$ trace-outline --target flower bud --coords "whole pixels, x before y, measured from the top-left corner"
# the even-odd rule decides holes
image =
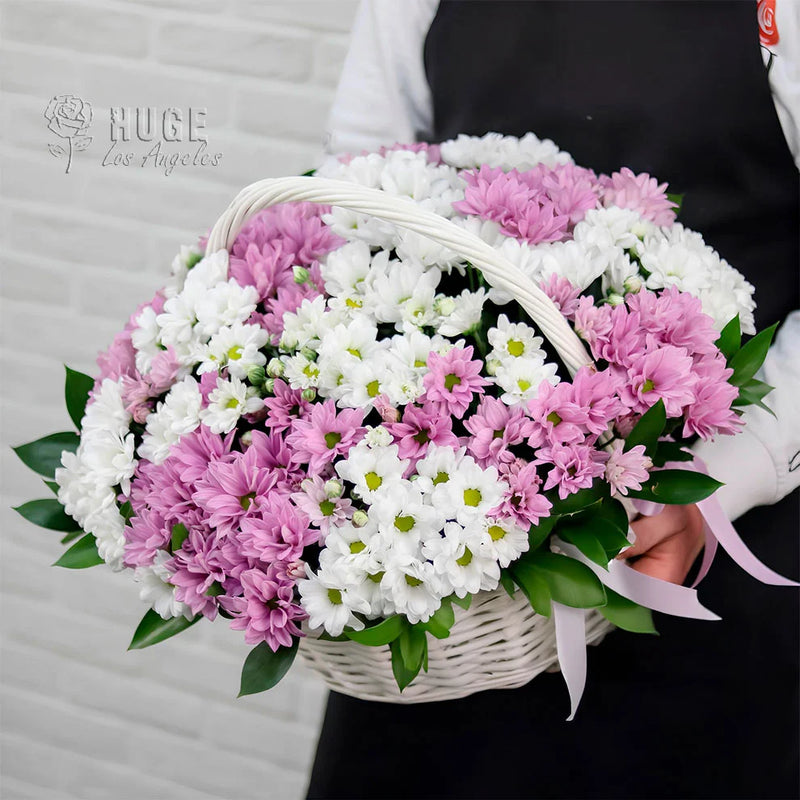
[[[335,479],[331,479],[325,483],[324,488],[326,495],[329,499],[333,499],[341,497],[344,489],[343,484],[339,481]]]
[[[240,438],[240,442],[243,447],[247,448],[252,444],[253,438],[252,430],[248,430],[241,434]]]
[[[283,377],[285,369],[283,362],[277,358],[272,358],[267,365],[266,370],[266,374],[271,378],[278,378]]]
[[[310,347],[306,346],[300,350],[301,355],[309,361],[316,361],[318,353]]]
[[[286,351],[292,351],[296,349],[299,343],[296,337],[292,334],[284,332],[279,342],[279,349]]]
[[[317,394],[314,388],[309,387],[303,390],[301,395],[302,399],[308,402],[313,402],[316,398]]]
[[[250,383],[255,386],[259,386],[265,382],[266,378],[266,373],[263,366],[255,365],[248,367],[247,376]]]
[[[274,390],[275,382],[273,378],[269,378],[264,382],[264,387],[265,391],[269,394],[274,394]]]
[[[456,304],[453,298],[443,295],[441,295],[434,300],[434,311],[442,316],[448,316],[452,314],[456,308]]]
[[[501,365],[500,359],[491,356],[486,358],[485,362],[485,366],[487,374],[491,375],[495,375],[497,371]]]
[[[626,293],[638,293],[641,289],[643,285],[643,282],[640,276],[635,275],[626,279],[623,285]]]
[[[351,520],[354,527],[359,528],[364,527],[368,522],[368,517],[367,513],[359,509],[354,512]]]
[[[292,269],[293,269],[294,279],[295,283],[302,285],[308,282],[310,275],[308,270],[304,267],[295,265]]]
[[[615,306],[622,304],[624,301],[624,297],[617,293],[611,292],[606,298],[606,300],[610,305]]]

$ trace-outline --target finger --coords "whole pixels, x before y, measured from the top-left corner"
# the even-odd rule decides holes
[[[630,565],[635,570],[651,577],[678,584],[683,583],[697,554],[692,540],[684,536],[677,534],[656,544]]]
[[[620,553],[619,558],[630,558],[642,555],[661,541],[677,532],[680,527],[680,522],[673,509],[668,507],[660,513],[651,517],[640,517],[631,524],[636,537],[635,541],[631,546]]]

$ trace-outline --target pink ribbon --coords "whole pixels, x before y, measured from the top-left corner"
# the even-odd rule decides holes
[[[558,657],[562,673],[567,686],[570,698],[570,714],[566,721],[572,721],[577,711],[586,684],[587,665],[585,621],[586,613],[585,609],[569,607],[554,601],[552,605]]]

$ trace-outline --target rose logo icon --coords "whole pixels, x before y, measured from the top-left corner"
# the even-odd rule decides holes
[[[88,147],[92,140],[91,136],[86,135],[92,120],[92,108],[90,103],[76,96],[64,94],[56,96],[51,99],[44,113],[45,118],[48,122],[48,129],[67,142],[66,146],[59,143],[47,145],[51,154],[56,157],[67,156],[66,174],[70,172],[73,153],[84,150]]]

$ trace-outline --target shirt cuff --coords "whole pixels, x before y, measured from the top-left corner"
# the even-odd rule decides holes
[[[778,477],[776,468],[770,453],[758,437],[746,429],[734,436],[721,436],[713,441],[699,441],[692,450],[706,463],[709,475],[724,483],[716,493],[722,507],[729,519],[733,521],[754,507],[774,503],[778,498]]]

